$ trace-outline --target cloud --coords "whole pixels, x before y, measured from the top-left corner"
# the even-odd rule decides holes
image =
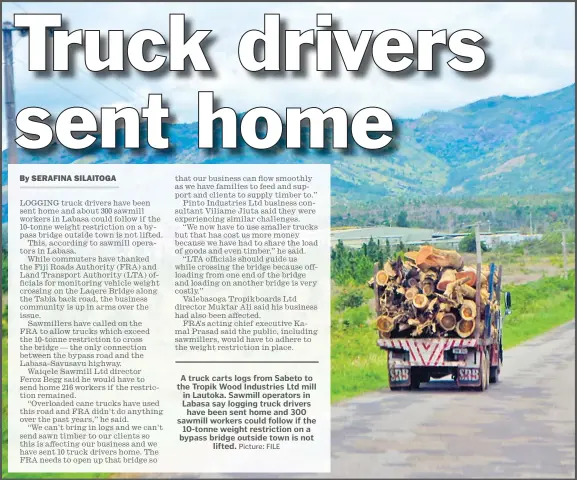
[[[190,3],[81,3],[25,3],[25,8],[29,13],[61,12],[71,29],[120,29],[130,34],[142,29],[154,29],[168,35],[168,13],[184,13],[192,22],[193,29],[211,29],[216,40],[208,50],[218,76],[205,79],[196,73],[184,78],[174,74],[150,77],[133,71],[120,79],[97,77],[85,70],[80,56],[76,75],[71,78],[53,77],[53,82],[26,71],[27,40],[19,41],[15,49],[16,65],[17,107],[42,106],[55,114],[72,105],[82,106],[78,96],[89,106],[131,102],[136,107],[145,107],[147,93],[162,93],[179,122],[196,120],[197,94],[199,90],[213,90],[222,105],[245,111],[256,106],[265,106],[282,111],[288,106],[329,108],[335,106],[343,107],[352,113],[367,106],[380,106],[396,117],[414,117],[432,109],[446,110],[487,97],[504,94],[516,96],[533,95],[563,87],[574,82],[575,6],[571,3],[356,3],[232,3],[228,4]],[[458,75],[443,63],[452,57],[448,53],[441,56],[438,76],[431,77],[420,72],[408,77],[389,75],[372,65],[361,79],[341,67],[339,77],[329,78],[314,70],[314,57],[309,60],[312,65],[306,78],[295,78],[289,74],[281,78],[259,79],[244,71],[237,58],[238,42],[244,32],[251,29],[262,29],[264,13],[280,13],[289,28],[303,30],[316,28],[316,13],[332,13],[342,28],[356,35],[362,30],[400,29],[415,37],[418,30],[428,29],[437,30],[447,29],[449,34],[459,29],[472,29],[481,33],[489,44],[487,51],[494,63],[490,73],[480,78]],[[8,3],[3,5],[4,20],[19,12],[18,6]]]

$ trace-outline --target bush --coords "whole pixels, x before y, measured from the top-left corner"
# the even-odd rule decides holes
[[[368,305],[363,305],[358,307],[346,309],[343,314],[343,326],[348,328],[355,327],[361,327],[367,325],[367,321],[370,316],[370,310]]]
[[[472,253],[476,253],[476,241],[475,234],[470,233],[461,240],[459,244],[459,251],[463,252]],[[488,252],[489,249],[485,242],[481,241],[481,248],[482,252]]]
[[[335,305],[339,311],[343,311],[347,308],[355,308],[361,306],[364,302],[364,297],[363,293],[359,288],[354,290],[345,292],[336,298]]]

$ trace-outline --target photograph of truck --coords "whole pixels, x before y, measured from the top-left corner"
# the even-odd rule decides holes
[[[368,284],[374,289],[377,314],[376,326],[379,333],[378,346],[388,353],[389,386],[391,390],[406,389],[418,389],[420,384],[450,375],[460,388],[486,390],[489,384],[498,382],[503,362],[502,332],[503,316],[510,312],[511,304],[510,292],[501,292],[502,266],[477,264],[477,268],[464,266],[463,257],[455,251],[441,250],[425,244],[416,252],[409,252],[394,262],[387,261],[380,271],[375,263],[375,275]],[[505,312],[501,310],[501,295],[505,296]]]

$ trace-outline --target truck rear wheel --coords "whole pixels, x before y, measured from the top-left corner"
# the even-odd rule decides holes
[[[420,372],[418,372],[415,368],[411,368],[411,373],[410,390],[418,390],[420,386],[421,381],[421,377]]]
[[[487,390],[489,382],[489,378],[490,374],[489,372],[490,368],[488,356],[486,350],[481,351],[480,368],[480,372],[481,382],[477,390],[479,391],[483,391]]]
[[[501,367],[501,363],[499,360],[499,365],[494,367],[491,367],[490,370],[489,382],[492,383],[498,383],[499,379],[500,371]]]

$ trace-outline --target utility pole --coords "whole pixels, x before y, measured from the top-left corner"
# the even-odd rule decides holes
[[[7,21],[2,23],[4,63],[5,106],[6,127],[8,150],[8,164],[14,164],[18,163],[18,158],[17,147],[15,142],[16,136],[16,116],[15,101],[14,78],[13,46],[12,37],[12,32],[17,31],[24,35],[27,31],[27,29],[15,27],[11,22]]]
[[[480,233],[480,223],[476,223],[478,224],[475,224],[475,236],[476,248],[477,264],[481,264],[482,262],[482,257]]]
[[[533,234],[532,217],[532,212],[530,212],[529,214],[530,232],[531,237]]]
[[[564,277],[567,278],[568,274],[568,265],[567,254],[566,233],[564,229],[562,232],[562,241],[563,259]]]

